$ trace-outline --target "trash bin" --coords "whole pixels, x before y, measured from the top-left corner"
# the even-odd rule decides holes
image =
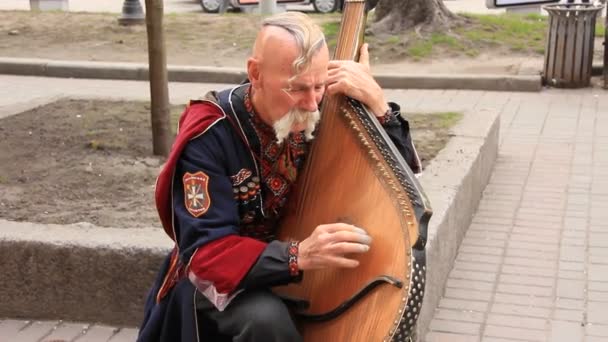
[[[547,47],[545,53],[545,62],[543,79],[546,85],[563,88],[577,88],[589,86],[591,77],[594,45],[596,17],[604,7],[598,5],[578,3],[576,4],[563,4],[547,5],[543,7],[549,13],[549,26],[547,38]]]

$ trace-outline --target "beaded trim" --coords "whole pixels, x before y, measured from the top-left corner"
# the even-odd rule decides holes
[[[294,277],[299,276],[300,272],[298,265],[299,242],[297,241],[292,241],[289,243],[288,252],[288,263],[289,267],[290,275]]]
[[[385,125],[388,123],[396,120],[396,115],[392,108],[389,108],[386,113],[382,116],[377,118],[381,125]]]

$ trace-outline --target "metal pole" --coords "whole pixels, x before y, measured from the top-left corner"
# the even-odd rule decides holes
[[[260,0],[260,13],[263,15],[269,15],[273,14],[277,12],[276,4],[276,0]]]
[[[119,24],[124,26],[131,25],[137,25],[145,23],[145,18],[142,7],[139,0],[124,0],[122,10],[122,15],[118,20]]]

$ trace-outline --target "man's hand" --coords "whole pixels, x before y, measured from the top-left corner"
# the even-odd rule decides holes
[[[354,259],[349,255],[365,253],[369,250],[372,239],[364,230],[348,224],[340,223],[319,225],[309,237],[302,241],[299,246],[298,266],[302,270],[307,270],[327,268],[332,267],[353,268],[359,266],[359,261]]]
[[[383,116],[389,108],[383,92],[381,88],[371,74],[369,60],[368,44],[363,44],[360,51],[360,60],[358,63],[353,61],[330,61],[328,69],[327,92],[332,95],[340,93],[362,102],[378,117]]]

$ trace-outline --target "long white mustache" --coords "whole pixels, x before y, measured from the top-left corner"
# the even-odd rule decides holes
[[[295,125],[305,123],[305,127],[304,132],[306,141],[310,141],[314,138],[313,133],[320,118],[320,114],[319,110],[311,111],[307,111],[299,109],[292,109],[282,118],[274,123],[273,126],[278,143],[281,144],[289,135]]]

